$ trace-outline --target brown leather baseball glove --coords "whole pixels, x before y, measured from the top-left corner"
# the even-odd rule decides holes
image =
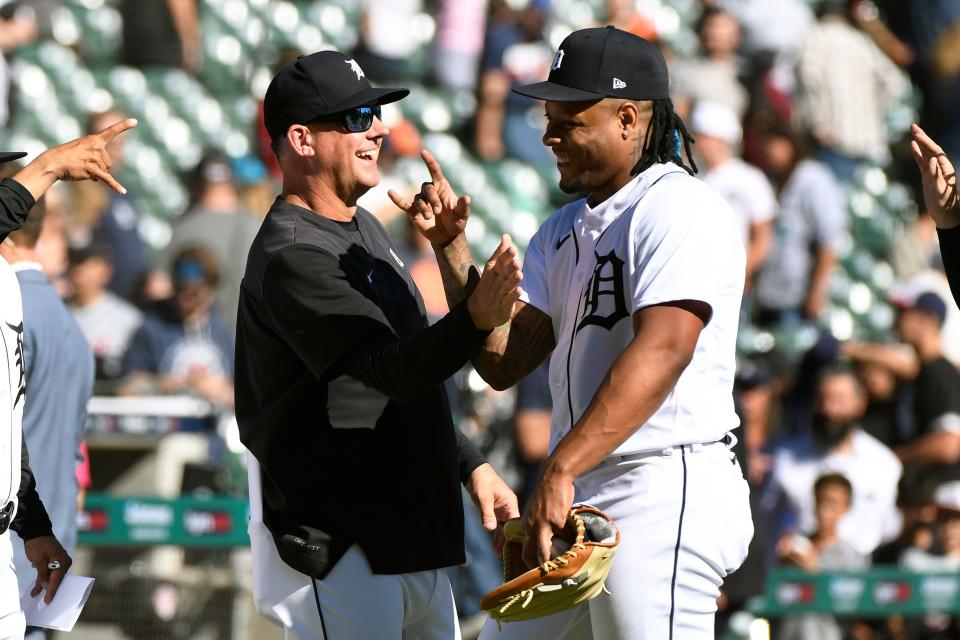
[[[503,550],[504,584],[485,595],[481,601],[481,608],[499,623],[532,619],[575,607],[593,598],[602,590],[620,540],[620,533],[614,522],[603,511],[587,506],[577,506],[570,511],[564,531],[554,538],[552,550],[557,556],[530,570],[521,558],[524,533],[520,519],[509,520],[504,526],[505,545]]]

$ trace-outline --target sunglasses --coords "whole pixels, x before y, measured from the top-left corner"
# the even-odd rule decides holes
[[[353,133],[364,132],[370,129],[372,125],[374,117],[381,118],[381,106],[379,105],[357,107],[346,111],[317,118],[316,121],[342,121],[349,132]]]

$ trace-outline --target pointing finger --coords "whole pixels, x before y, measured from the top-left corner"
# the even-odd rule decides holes
[[[446,180],[439,163],[433,155],[426,149],[421,150],[421,156],[427,168],[433,182],[437,185]]]
[[[128,118],[105,128],[98,133],[96,135],[102,139],[105,143],[110,141],[118,135],[136,126],[138,122],[135,118]]]

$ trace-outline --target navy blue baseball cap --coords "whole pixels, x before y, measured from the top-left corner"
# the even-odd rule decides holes
[[[637,100],[655,100],[669,97],[669,77],[666,62],[662,54],[654,44],[638,36],[611,26],[603,28],[589,28],[575,31],[564,39],[554,57],[547,81],[513,88],[513,92],[544,101],[592,101],[609,97]]]
[[[911,310],[925,313],[935,318],[938,324],[942,326],[946,318],[947,312],[946,304],[941,296],[931,290],[918,295],[912,304],[906,306],[903,310]]]
[[[358,63],[340,52],[329,50],[303,56],[285,66],[278,72],[269,85],[264,98],[264,119],[266,128],[272,139],[284,135],[291,125],[308,123],[321,117],[339,113],[358,107],[390,103],[401,99],[410,93],[406,88],[373,88]]]

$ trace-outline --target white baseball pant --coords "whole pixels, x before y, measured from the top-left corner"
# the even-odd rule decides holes
[[[14,569],[12,544],[10,538],[11,534],[9,530],[0,535],[0,640],[22,639],[25,632],[25,619],[20,607],[19,588]]]
[[[365,555],[358,546],[353,545],[321,581],[292,569],[280,557],[271,534],[263,523],[259,468],[253,456],[248,454],[250,509],[249,531],[253,566],[253,594],[257,611],[264,617],[285,629],[285,640],[460,640],[459,624],[451,587],[444,569],[394,575],[378,575],[372,573]]]
[[[749,504],[749,489],[733,453],[722,443],[687,445],[653,453],[612,457],[576,481],[576,502],[588,503],[610,514],[621,530],[621,542],[605,585],[611,594],[600,594],[586,605],[540,619],[502,624],[499,630],[495,622],[488,620],[479,639],[485,640],[706,640],[714,638],[714,618],[719,590],[725,576],[740,566],[746,557],[753,530]]]

